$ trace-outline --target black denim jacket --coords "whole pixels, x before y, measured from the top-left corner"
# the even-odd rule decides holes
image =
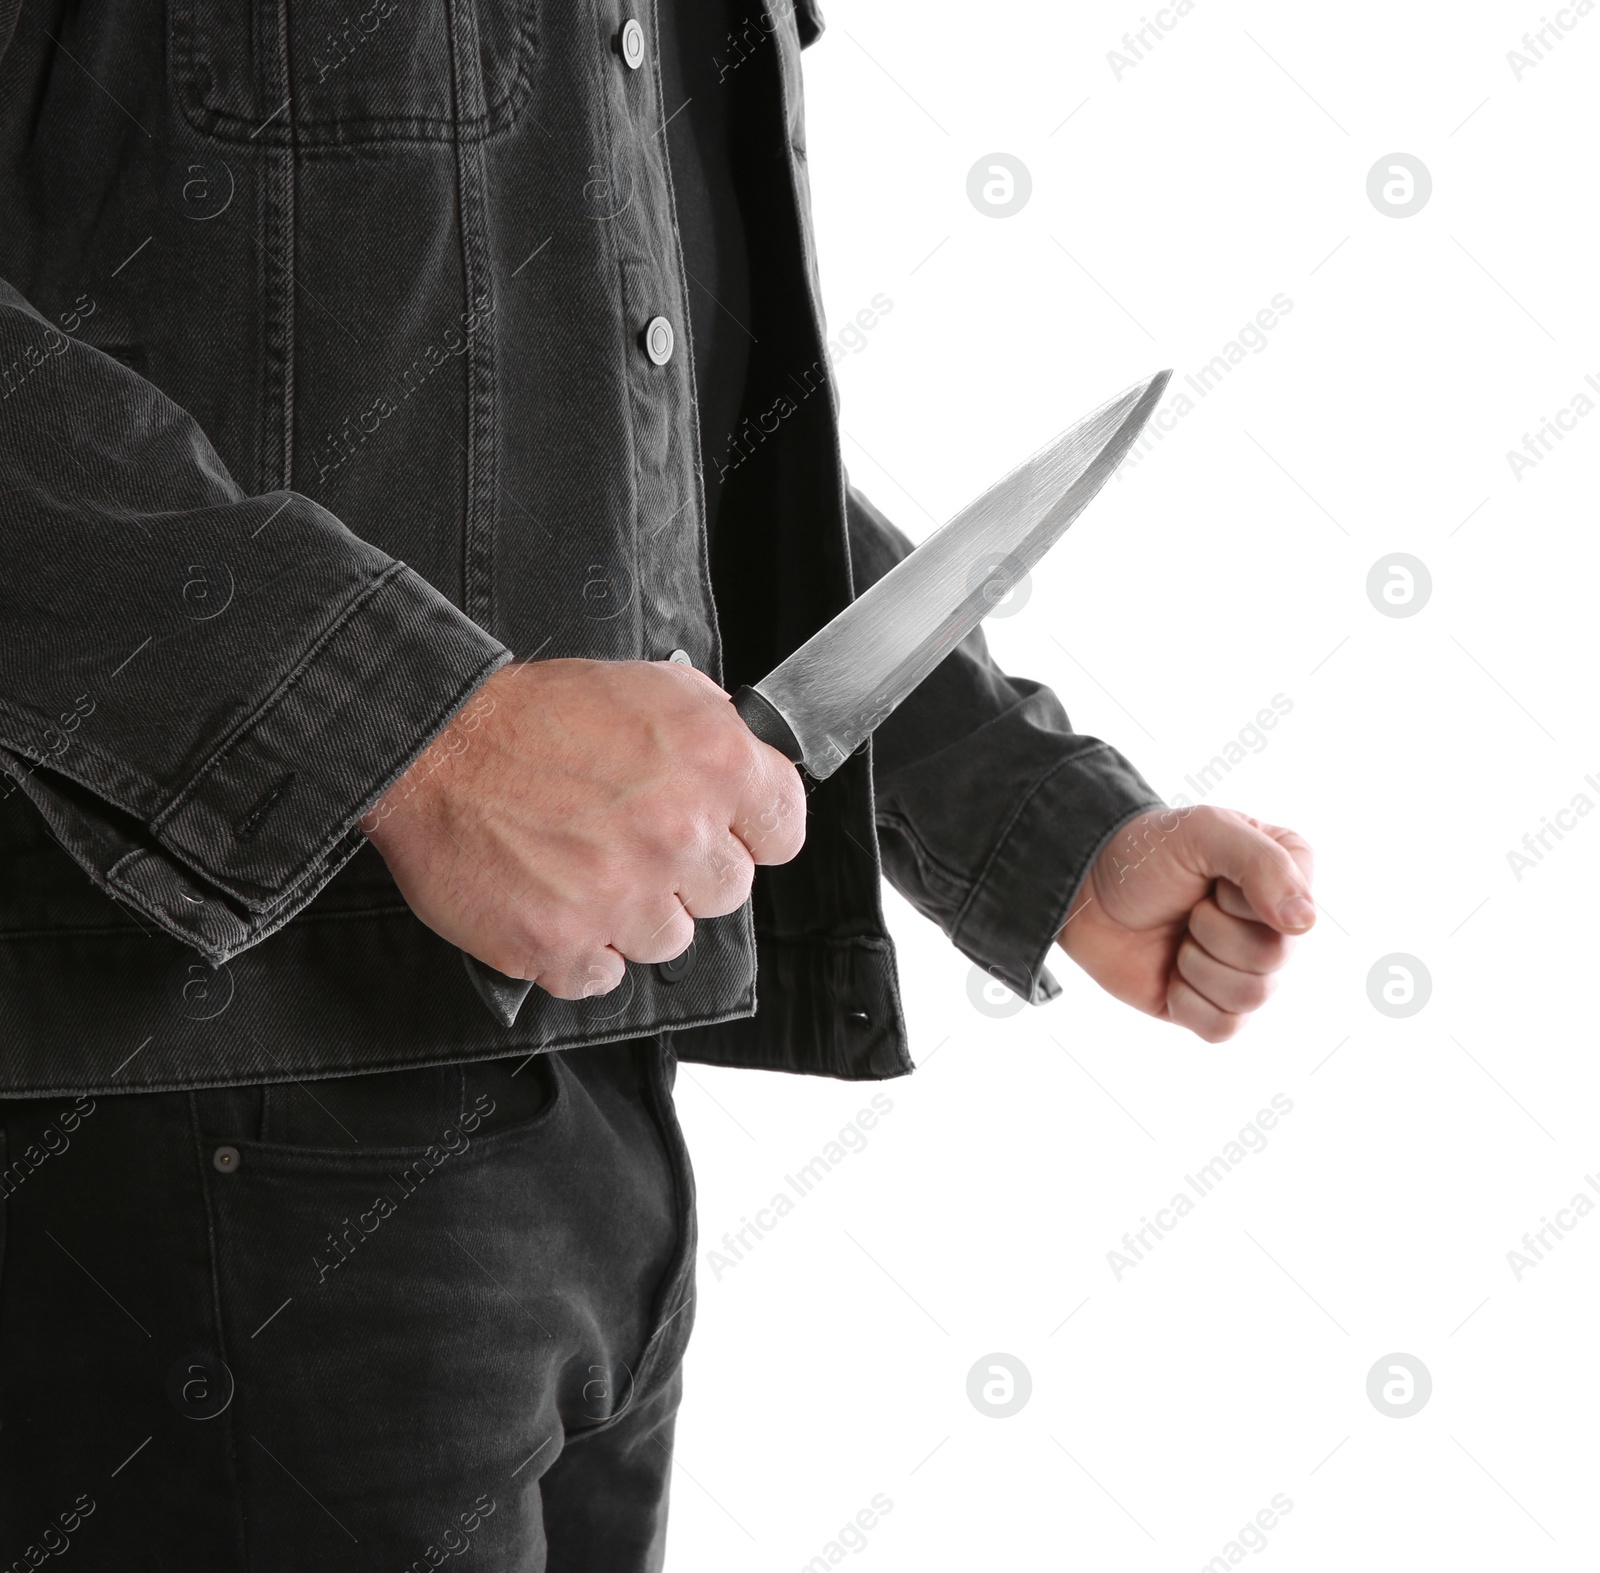
[[[1120,823],[1159,800],[1113,748],[1075,733],[1049,690],[1000,673],[975,634],[836,776],[813,791],[804,854],[762,875],[744,911],[700,924],[690,971],[633,966],[614,995],[568,1003],[535,992],[513,1030],[490,1020],[451,950],[412,916],[356,823],[501,662],[516,657],[662,658],[679,649],[729,687],[759,676],[908,550],[907,540],[848,484],[841,466],[806,187],[799,52],[821,25],[813,7],[774,0],[737,43],[741,87],[758,101],[750,266],[764,280],[742,461],[728,481],[715,551],[706,542],[685,297],[648,0],[435,0],[285,8],[265,0],[122,0],[115,6],[0,1],[0,716],[0,1091],[133,1090],[310,1076],[573,1045],[671,1028],[684,1058],[866,1079],[909,1070],[878,867],[968,956],[1032,998],[1051,991],[1043,960],[1085,869]],[[673,326],[678,348],[660,364],[645,331],[658,317]],[[635,67],[617,41],[635,13],[647,47]]]

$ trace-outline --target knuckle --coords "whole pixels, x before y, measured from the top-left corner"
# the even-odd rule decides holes
[[[1258,963],[1264,971],[1275,971],[1286,963],[1293,951],[1294,941],[1286,935],[1273,934],[1261,939],[1257,955]]]
[[[622,969],[619,962],[597,956],[592,949],[581,954],[569,952],[554,961],[538,980],[540,986],[555,997],[575,1001],[593,997],[610,992],[621,981]]]
[[[693,939],[694,922],[671,890],[663,888],[649,907],[637,909],[632,920],[625,929],[614,935],[611,943],[627,960],[648,964],[670,959],[682,953]]]
[[[582,999],[596,997],[609,993],[621,984],[624,971],[622,964],[594,961],[585,968],[582,984],[575,998]]]
[[[739,854],[730,854],[722,862],[719,872],[718,887],[731,904],[726,910],[736,910],[748,897],[752,890],[755,873],[754,860],[741,848]]]
[[[570,915],[545,930],[541,954],[540,982],[543,987],[547,977],[559,979],[565,989],[580,990],[589,977],[591,964],[610,965],[610,959],[604,954],[607,941],[603,930],[596,924],[579,915]],[[564,993],[562,997],[579,997],[578,993]]]
[[[547,968],[568,963],[583,951],[584,929],[571,914],[549,916],[532,935],[531,946],[540,957],[542,965]]]
[[[700,768],[717,779],[743,777],[752,767],[756,742],[729,705],[696,711],[692,719],[691,754]]]
[[[757,798],[755,804],[741,819],[737,828],[740,838],[751,851],[756,861],[767,863],[787,862],[799,853],[805,838],[805,797],[796,772],[790,767]]]
[[[670,960],[682,955],[694,941],[696,929],[694,919],[683,911],[661,934],[658,960]]]
[[[648,958],[640,959],[659,960],[671,959],[681,954],[693,940],[695,929],[694,920],[673,894],[667,894],[663,904],[669,901],[674,909],[649,935],[641,947],[649,950]]]
[[[596,911],[609,912],[627,904],[634,891],[635,880],[625,863],[609,860],[594,868],[585,883],[586,904]]]
[[[1272,992],[1272,980],[1267,975],[1251,974],[1239,991],[1243,1005],[1248,1010],[1257,1010],[1266,1003]]]
[[[575,1000],[582,997],[580,992],[573,984],[571,974],[564,970],[553,968],[541,972],[536,980],[539,987],[556,999]]]
[[[482,948],[481,952],[475,953],[482,964],[506,976],[526,981],[535,978],[538,972],[538,961],[528,948],[518,948],[513,944],[502,941]]]
[[[662,808],[653,821],[652,836],[656,849],[661,855],[674,860],[680,859],[697,847],[703,837],[700,816],[681,802],[675,801]]]
[[[753,883],[755,865],[746,857],[741,864],[730,858],[724,864],[713,882],[697,895],[694,903],[696,916],[709,918],[722,916],[738,910],[749,897]]]
[[[491,944],[484,949],[483,960],[507,975],[528,980],[534,979],[544,964],[549,951],[544,936],[523,923],[515,923],[496,933]]]

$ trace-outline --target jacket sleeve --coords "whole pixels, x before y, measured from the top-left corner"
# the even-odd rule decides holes
[[[26,792],[64,846],[99,886],[213,961],[224,961],[290,920],[361,845],[358,820],[509,653],[417,574],[356,537],[322,507],[289,490],[246,497],[192,418],[125,365],[57,329],[0,280],[0,772],[0,795]]]
[[[896,889],[943,930],[962,953],[1034,1004],[1060,993],[1044,964],[1091,863],[1127,819],[1165,804],[1128,760],[1102,740],[1075,733],[1058,698],[1040,683],[1006,674],[991,659],[980,625],[873,734],[875,815],[885,872]],[[852,565],[858,594],[911,551],[912,544],[864,495],[851,487],[847,507]]]

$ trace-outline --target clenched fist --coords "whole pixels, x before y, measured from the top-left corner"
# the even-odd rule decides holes
[[[1269,997],[1292,948],[1292,936],[1308,931],[1316,919],[1310,892],[1312,850],[1298,834],[1225,809],[1193,806],[1141,814],[1119,830],[1091,867],[1058,940],[1063,949],[1113,996],[1147,1013],[1185,1027],[1213,1044],[1230,1038]]]
[[[681,954],[693,939],[694,919],[734,912],[749,895],[756,863],[783,863],[798,854],[804,839],[805,796],[794,765],[751,735],[720,687],[693,668],[666,662],[552,660],[509,666],[498,671],[362,823],[418,917],[441,936],[501,972],[532,981],[558,998],[580,998],[607,992],[623,980],[624,960],[659,962]]]

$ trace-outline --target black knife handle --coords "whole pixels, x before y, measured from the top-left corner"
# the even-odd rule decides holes
[[[804,757],[801,745],[781,713],[753,687],[743,686],[731,697],[735,709],[753,735],[798,765]],[[502,1026],[511,1027],[534,985],[529,980],[510,977],[462,951],[462,958],[468,977],[482,1000]]]
[[[531,981],[511,977],[502,973],[463,951],[461,955],[468,976],[478,994],[502,1026],[509,1027],[514,1025],[518,1012],[534,986]]]
[[[732,697],[733,706],[750,731],[761,741],[776,749],[795,764],[801,763],[804,755],[803,748],[780,711],[756,689],[747,685],[740,688]]]

